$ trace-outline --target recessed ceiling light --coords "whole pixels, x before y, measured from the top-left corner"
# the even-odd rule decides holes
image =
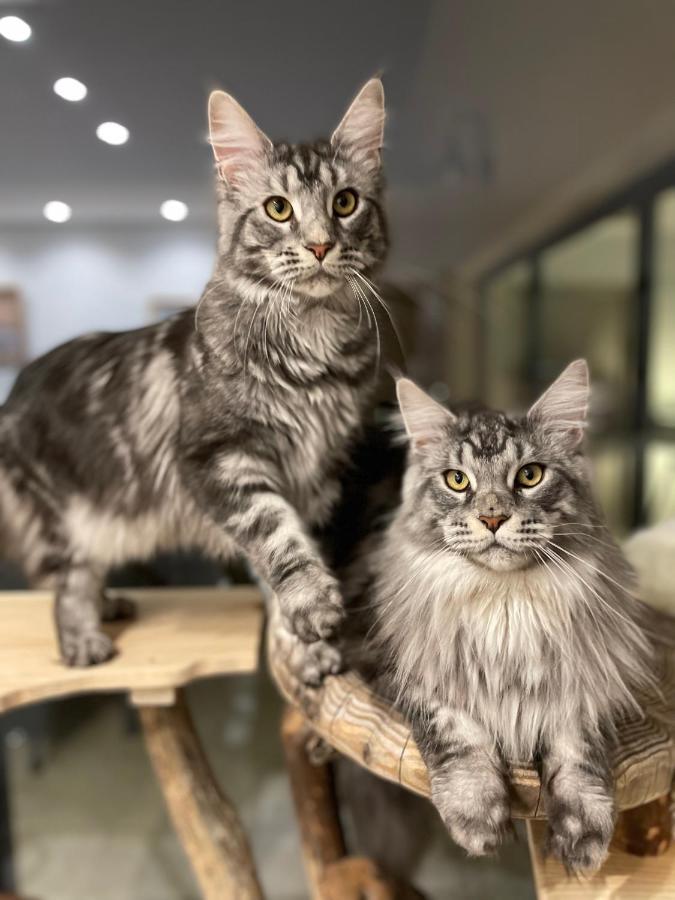
[[[43,214],[46,219],[55,223],[64,223],[70,220],[72,213],[71,207],[66,202],[55,200],[47,203],[43,209]]]
[[[97,127],[96,134],[100,140],[111,145],[121,145],[127,142],[130,134],[128,129],[124,126],[115,122],[104,122]]]
[[[5,16],[0,19],[0,35],[8,40],[15,42],[23,42],[29,39],[32,33],[31,27],[23,20],[16,16]]]
[[[85,85],[77,79],[70,77],[59,78],[53,85],[53,89],[56,94],[67,101],[74,102],[83,100],[87,94],[87,89]]]
[[[187,216],[189,211],[188,206],[182,201],[174,199],[170,199],[163,202],[160,207],[160,214],[166,219],[170,221],[177,222],[184,220]]]

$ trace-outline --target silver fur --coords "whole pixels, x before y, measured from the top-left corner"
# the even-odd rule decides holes
[[[366,584],[374,619],[366,655],[379,660],[380,682],[407,714],[430,770],[433,799],[453,838],[471,854],[492,853],[509,828],[508,763],[540,758],[551,850],[572,870],[596,870],[605,858],[615,819],[610,763],[612,732],[618,716],[643,712],[640,697],[654,690],[654,648],[647,633],[645,608],[636,597],[631,569],[605,526],[592,497],[587,461],[581,449],[588,399],[588,375],[584,361],[573,362],[523,418],[485,411],[455,415],[440,406],[407,379],[398,383],[399,402],[410,445],[401,503],[389,527],[347,575],[348,594],[356,597]],[[544,476],[535,487],[521,487],[514,481],[521,466],[541,463]],[[446,484],[447,470],[461,470],[468,478],[468,488],[457,493]]]

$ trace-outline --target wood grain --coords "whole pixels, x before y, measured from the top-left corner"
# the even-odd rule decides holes
[[[169,699],[171,690],[197,678],[233,673],[253,672],[257,667],[263,611],[261,593],[254,587],[228,588],[182,588],[132,589],[120,591],[137,603],[137,617],[132,620],[105,625],[105,629],[115,640],[118,656],[103,665],[81,669],[68,668],[60,661],[53,622],[52,597],[49,592],[0,592],[0,712],[28,703],[79,693],[122,691],[126,692],[155,691]]]
[[[582,880],[568,876],[562,864],[553,859],[544,859],[542,853],[546,831],[546,823],[532,820],[527,822],[528,840],[538,900],[648,900],[675,900],[675,846],[671,846],[668,851],[657,857],[637,856],[628,853],[613,845],[609,856],[601,871],[591,878]]]

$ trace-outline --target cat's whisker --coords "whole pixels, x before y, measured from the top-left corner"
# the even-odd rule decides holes
[[[635,623],[626,618],[609,604],[583,577],[581,574],[549,548],[547,552],[553,556],[571,579],[575,579],[597,599],[605,610],[629,625],[631,630],[635,630]],[[619,680],[624,695],[636,710],[643,716],[644,712],[635,698],[633,692],[617,671],[614,677]],[[578,595],[586,605],[589,613],[597,624],[589,599],[582,590]],[[652,688],[654,684],[653,676],[648,672],[641,675]],[[602,642],[606,653],[606,645],[602,628],[598,625],[597,629],[598,637]],[[595,649],[591,643],[591,648]]]
[[[357,294],[353,280],[347,275],[347,282],[358,305],[359,311],[359,318],[357,324],[357,332],[360,328],[362,319],[362,313],[365,308],[360,296]],[[370,319],[370,315],[366,309],[367,319],[369,330],[373,328]]]
[[[355,268],[351,268],[351,272],[363,282],[369,290],[372,295],[380,304],[384,310],[389,320],[402,352],[403,343],[392,313],[388,306],[371,281],[362,273]]]
[[[234,346],[240,363],[244,364],[239,350],[238,335],[238,324],[243,309],[249,305],[253,301],[247,300],[242,300],[239,305],[232,330]],[[268,276],[264,275],[257,279],[252,286],[252,290],[255,290]],[[272,290],[277,282],[274,280],[271,285],[270,290]]]
[[[376,332],[377,348],[377,366],[378,372],[380,367],[381,347],[380,331],[375,312],[368,298],[362,288],[353,280],[353,286],[360,294],[364,302],[372,315]]]
[[[559,563],[568,569],[569,574],[577,579],[602,605],[606,610],[633,628],[635,627],[634,623],[611,605],[590,583],[581,573],[551,549],[551,545],[564,552],[568,552],[559,546],[550,542],[546,549],[551,554],[556,557]],[[586,562],[575,554],[568,553],[581,562]],[[595,566],[589,566],[601,575],[602,573]]]
[[[627,589],[607,573],[583,558],[569,550],[550,540],[549,544],[562,552],[575,559],[594,571],[624,593],[624,594],[632,599],[635,599],[635,594]]]

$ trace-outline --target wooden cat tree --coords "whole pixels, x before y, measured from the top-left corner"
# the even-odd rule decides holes
[[[255,588],[149,589],[125,592],[137,603],[138,614],[135,620],[106,626],[114,638],[120,654],[108,664],[87,669],[68,669],[59,661],[53,628],[51,595],[41,592],[0,593],[0,713],[21,705],[79,693],[124,692],[139,712],[147,749],[177,833],[188,856],[205,900],[260,900],[262,892],[246,836],[235,809],[213,777],[181,691],[186,683],[201,677],[254,671],[257,667],[263,615],[261,596]],[[404,720],[352,673],[328,678],[320,690],[309,690],[297,683],[287,669],[272,626],[267,640],[271,675],[288,702],[282,734],[311,896],[316,900],[402,900],[419,896],[412,888],[389,879],[372,861],[348,855],[335,803],[326,748],[343,753],[381,777],[428,797],[428,774]],[[670,845],[669,793],[675,768],[675,742],[672,735],[655,721],[625,723],[615,765],[618,805],[623,809],[610,858],[599,874],[584,883],[568,878],[559,864],[541,859],[544,809],[537,772],[527,765],[513,765],[514,815],[526,818],[539,900],[602,898],[675,900],[675,846]],[[675,667],[670,663],[663,676],[664,697],[675,703]],[[318,749],[325,757],[316,763]]]

